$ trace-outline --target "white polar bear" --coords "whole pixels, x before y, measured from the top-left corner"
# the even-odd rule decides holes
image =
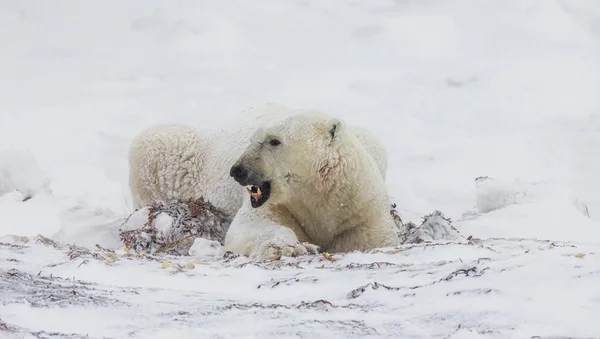
[[[267,103],[245,113],[238,125],[222,131],[199,131],[183,125],[162,125],[148,128],[133,139],[129,154],[131,191],[136,209],[149,204],[154,200],[195,199],[202,196],[233,219],[225,240],[225,251],[261,258],[298,255],[316,251],[317,246],[330,252],[367,249],[399,243],[389,211],[390,206],[384,184],[387,167],[387,154],[384,146],[369,131],[349,126],[321,115]],[[291,176],[269,178],[271,191],[263,188],[261,206],[252,206],[256,191],[249,200],[245,187],[231,178],[232,168],[238,159],[255,175],[269,176],[286,168]],[[287,158],[262,151],[255,147],[266,132],[270,136],[278,134],[287,141],[277,149],[286,150]],[[327,124],[334,121],[336,128],[328,145],[317,136],[330,136]],[[315,164],[324,164],[310,177],[310,171]],[[273,156],[272,163],[259,160],[262,156]],[[297,191],[284,192],[284,186]],[[305,174],[305,179],[291,174]]]

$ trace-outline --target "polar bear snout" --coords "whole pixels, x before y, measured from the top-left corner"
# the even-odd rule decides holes
[[[244,166],[240,164],[235,164],[237,165],[232,166],[230,170],[230,176],[234,178],[234,180],[241,184],[241,185],[245,185],[245,183],[247,180],[249,172],[247,168]]]
[[[271,192],[271,182],[261,175],[249,170],[245,165],[237,164],[230,169],[230,176],[241,185],[246,187],[247,192],[250,196],[250,200],[252,208],[257,208],[261,206],[269,199]]]

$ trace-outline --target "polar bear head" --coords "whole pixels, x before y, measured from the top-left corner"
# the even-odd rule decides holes
[[[344,137],[345,124],[341,120],[316,112],[304,112],[286,118],[268,127],[258,129],[251,138],[251,143],[230,170],[230,175],[241,185],[246,187],[250,196],[251,205],[255,208],[260,207],[268,201],[272,203],[284,203],[291,199],[306,195],[314,194],[326,187],[331,171],[339,160],[339,149]]]

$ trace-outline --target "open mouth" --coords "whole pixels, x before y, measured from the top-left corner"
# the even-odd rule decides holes
[[[254,208],[260,207],[262,205],[269,199],[271,189],[270,182],[266,181],[259,186],[251,185],[247,185],[246,188],[250,196],[251,206]]]

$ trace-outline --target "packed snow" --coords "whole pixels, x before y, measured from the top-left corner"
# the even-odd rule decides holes
[[[534,338],[600,338],[600,86],[600,4],[597,0],[415,1],[402,0],[217,2],[137,0],[127,1],[0,1],[0,207],[0,338],[268,338]],[[406,237],[418,230],[422,241],[361,253],[312,255],[272,262],[255,262],[225,253],[213,240],[196,240],[187,256],[132,253],[123,248],[118,231],[133,210],[127,182],[127,150],[130,140],[145,127],[164,122],[185,123],[204,128],[219,128],[248,107],[266,102],[322,110],[374,131],[390,150],[387,186],[398,213],[408,227]],[[424,223],[422,217],[441,210],[448,223]]]

